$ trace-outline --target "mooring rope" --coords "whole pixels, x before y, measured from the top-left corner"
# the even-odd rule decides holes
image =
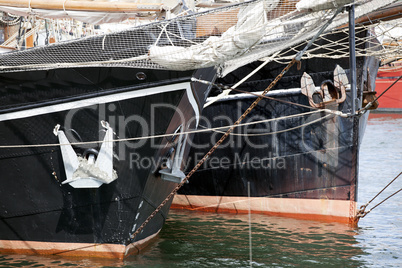
[[[369,213],[375,208],[379,206],[379,205],[383,203],[387,200],[401,191],[402,191],[402,188],[395,192],[373,207],[367,211],[365,211],[365,210],[370,203],[376,198],[389,186],[402,174],[402,172],[401,172],[390,182],[376,195],[368,202],[364,205],[362,205],[357,213],[356,217],[359,219],[364,217]]]
[[[302,116],[309,115],[321,112],[322,111],[312,111],[308,112],[291,115],[279,117],[278,118],[268,119],[251,122],[234,125],[230,125],[212,128],[199,129],[180,133],[163,134],[129,138],[124,138],[108,140],[105,141],[101,140],[84,142],[60,143],[38,144],[16,145],[1,145],[0,149],[23,148],[30,148],[51,147],[71,145],[83,145],[96,144],[104,142],[115,142],[136,141],[148,139],[153,139],[169,137],[178,135],[183,134],[183,135],[214,131],[220,131],[218,130],[234,127],[234,128],[239,127],[252,125],[271,122],[274,121],[278,121]],[[321,120],[327,118],[326,117],[318,118]],[[305,125],[313,124],[310,122]]]
[[[323,120],[331,116],[332,116],[332,114],[328,114],[328,115],[319,118],[304,124],[302,124],[298,126],[282,130],[271,132],[262,133],[248,134],[236,133],[232,133],[229,135],[238,136],[244,136],[248,137],[259,136],[271,135],[278,134],[290,131],[304,127],[318,122]],[[225,134],[225,132],[217,130],[211,130],[217,133]]]

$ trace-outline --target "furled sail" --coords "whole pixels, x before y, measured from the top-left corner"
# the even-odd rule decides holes
[[[241,7],[237,15],[238,19],[236,24],[231,27],[220,36],[212,36],[201,43],[193,46],[189,50],[187,47],[175,46],[159,46],[155,45],[150,48],[149,53],[150,60],[159,64],[169,69],[181,70],[201,68],[222,63],[227,60],[243,54],[251,47],[261,41],[265,34],[266,16],[263,3],[261,0],[255,4]]]

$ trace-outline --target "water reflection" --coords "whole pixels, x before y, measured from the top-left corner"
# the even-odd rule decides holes
[[[23,255],[12,254],[8,255],[0,255],[0,268],[17,267],[77,267],[120,267],[124,265],[123,261],[109,260],[111,259],[89,258],[83,258],[65,257],[50,255],[46,255],[42,256],[38,255]]]
[[[360,151],[359,190],[358,196],[360,205],[364,204],[372,198],[395,177],[402,171],[402,146],[401,142],[402,134],[402,114],[370,114],[368,124]],[[375,209],[359,222],[359,227],[356,237],[357,245],[366,253],[361,256],[357,256],[357,259],[363,262],[365,266],[378,267],[402,267],[402,212],[401,208],[402,204],[402,193],[400,193],[390,199]],[[402,178],[400,178],[380,195],[372,204],[373,206],[394,192],[402,187]]]
[[[249,230],[248,215],[218,214],[181,211],[172,211],[157,243],[150,247],[147,251],[140,255],[131,257],[126,264],[138,265],[140,262],[149,265],[161,265],[166,264],[176,266],[211,266],[242,267],[249,266]],[[252,238],[252,258],[255,265],[284,266],[304,265],[313,266],[359,266],[360,260],[353,258],[363,253],[362,248],[356,247],[355,230],[344,224],[308,221],[252,214],[251,218]]]

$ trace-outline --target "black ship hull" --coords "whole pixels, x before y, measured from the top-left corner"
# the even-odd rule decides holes
[[[205,69],[194,72],[178,72],[122,68],[73,68],[63,69],[2,74],[0,85],[2,104],[0,111],[0,205],[0,252],[77,255],[122,258],[131,253],[136,253],[160,231],[168,213],[170,203],[165,206],[139,234],[133,237],[135,231],[176,186],[177,182],[161,178],[160,170],[166,169],[163,158],[172,157],[177,145],[171,142],[172,137],[156,137],[149,139],[132,139],[165,134],[196,129],[197,125],[195,118],[199,118],[209,87],[190,82],[191,77],[211,79],[215,76],[213,69]],[[76,176],[72,182],[68,183],[70,161],[61,148],[70,146],[75,154],[83,158],[100,158],[103,143],[113,143],[105,140],[109,129],[113,133],[114,147],[105,164],[111,164],[117,176],[113,181],[104,182],[95,175],[88,179]],[[182,141],[182,160],[187,159],[188,145],[192,136]],[[64,134],[70,144],[61,144],[60,133]]]
[[[317,59],[302,61],[301,71],[294,67],[280,80],[278,85],[266,95],[272,99],[262,99],[245,120],[246,124],[260,121],[260,123],[236,128],[233,132],[194,175],[175,197],[172,208],[202,211],[244,213],[249,212],[288,216],[299,218],[335,221],[340,222],[350,222],[355,214],[357,195],[358,161],[359,144],[363,135],[368,115],[343,117],[310,109],[312,101],[317,103],[324,100],[312,99],[302,93],[300,86],[303,72],[310,74],[315,85],[319,85],[324,81],[334,79],[334,70],[337,64],[343,67],[349,76],[348,59],[341,60]],[[233,124],[257,97],[248,94],[237,92],[221,99],[203,110],[204,119],[200,125],[209,128],[221,127]],[[372,58],[358,58],[357,80],[358,94],[361,102],[364,92],[374,88],[378,62]],[[241,90],[251,92],[262,92],[283,68],[280,64],[270,63],[241,86]],[[188,166],[191,168],[208,150],[222,135],[225,129],[212,132],[197,133],[190,153],[191,159]],[[352,103],[350,88],[346,88],[346,99],[338,104],[330,103],[321,107],[350,115]],[[240,69],[219,81],[224,84],[233,85],[257,67],[258,62]],[[291,103],[301,104],[305,106],[297,106]]]

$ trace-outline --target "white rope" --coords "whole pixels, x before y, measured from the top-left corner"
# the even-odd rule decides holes
[[[105,50],[105,44],[106,36],[108,35],[105,35],[102,41],[102,50]]]
[[[15,47],[16,39],[18,35],[18,31],[16,31],[13,35],[6,40],[2,45],[1,43],[1,46],[14,47]]]
[[[233,88],[235,89],[236,88],[247,80],[253,75],[257,72],[267,64],[273,60],[279,53],[279,51],[275,53],[254,70],[251,72],[241,80],[232,87]]]
[[[351,116],[350,114],[346,114],[340,111],[332,110],[324,108],[324,109],[313,107],[297,103],[287,102],[286,103],[294,105],[299,106],[306,108],[313,109],[320,111],[324,111],[328,113],[336,115],[345,118]],[[247,94],[252,95],[258,97],[267,98],[271,100],[277,101],[281,101],[281,100],[266,96],[269,94],[269,93],[265,95],[258,94],[253,92],[246,92],[242,94]],[[203,80],[192,77],[191,80],[197,82],[198,82],[209,85],[216,85],[207,80]]]
[[[397,58],[402,58],[402,20],[399,19],[391,22],[381,21],[374,24],[356,26],[356,56],[361,57],[373,56],[380,59]],[[345,28],[341,28],[332,31],[326,35],[322,35],[319,39],[323,40],[327,43],[322,45],[317,45],[318,41],[303,55],[302,59],[322,58],[337,59],[349,57],[348,30]],[[262,60],[271,60],[281,64],[285,64],[294,57],[291,54],[285,55],[288,51],[296,51],[296,47],[291,47],[285,52],[273,54],[272,56],[261,59]],[[327,38],[328,34],[329,35],[339,33],[344,33],[345,37],[334,41]],[[361,37],[360,38],[358,33],[368,30],[373,31],[374,28],[377,34]],[[374,39],[375,37],[382,39],[388,39],[393,42],[386,44],[377,43]],[[371,46],[369,50],[364,46],[358,46],[365,43],[370,43]],[[205,107],[210,105],[208,102]],[[319,53],[317,51],[325,51]]]
[[[356,56],[361,57],[373,56],[381,59],[388,58],[392,55],[402,56],[402,20],[399,19],[392,22],[380,22],[373,24],[356,26]],[[349,56],[349,50],[347,34],[347,29],[341,28],[343,29],[338,29],[331,32],[328,34],[345,33],[346,37],[335,41],[329,40],[325,34],[319,38],[327,42],[327,44],[318,46],[316,42],[312,48],[308,50],[306,54],[301,59],[320,58],[329,58],[333,59],[346,58]],[[393,41],[392,44],[386,45],[369,40],[376,38],[387,38]],[[277,55],[277,59],[275,61],[281,63],[292,58],[292,56],[286,56],[282,53]],[[375,36],[371,35],[369,36],[359,37],[359,33],[368,30],[373,30],[373,29],[377,30]],[[369,50],[364,46],[359,46],[359,45],[367,42],[372,46]],[[325,53],[316,53],[316,51],[325,51]]]
[[[170,22],[169,22],[165,24],[164,24],[162,28],[158,27],[160,29],[161,29],[160,33],[157,39],[154,44],[155,47],[158,43],[163,33],[165,33],[167,38],[168,38],[168,39],[172,46],[174,45],[170,38],[167,30],[166,29],[168,25],[169,27]]]
[[[44,64],[39,64],[35,65],[38,69],[50,67],[57,68],[61,68],[59,67],[66,68],[80,66],[98,66],[101,64],[121,63],[138,61],[141,60],[145,60],[149,59],[149,55],[143,55],[141,56],[118,60],[101,61],[97,62],[96,61],[92,62],[67,63]],[[2,66],[1,65],[0,70],[4,70],[18,68],[20,67],[27,68],[33,65],[23,65],[21,66]]]
[[[278,131],[272,132],[261,133],[255,134],[251,134],[233,133],[233,132],[229,135],[237,136],[250,137],[257,136],[261,136],[278,134],[290,131],[304,127],[315,123],[325,119],[331,116],[333,116],[333,114],[329,114],[325,116],[309,122],[295,127]],[[217,133],[225,134],[225,132],[216,130],[210,130]]]
[[[133,141],[162,138],[178,135],[176,132],[171,134],[151,135],[152,136],[139,137],[119,139],[115,139],[106,141],[99,141],[79,142],[64,144],[54,143],[56,144],[47,144],[15,145],[4,145],[0,146],[0,149],[19,148],[32,148],[49,147],[71,145],[82,145],[95,144],[103,142],[116,142]],[[326,112],[325,110],[317,110],[319,111],[314,111],[286,116],[281,117],[277,118],[269,119],[246,123],[242,123],[234,126],[235,127],[247,126],[252,125],[269,122],[281,120],[308,115],[321,112],[323,111]],[[226,129],[232,127],[233,125],[197,130],[189,131],[180,133],[184,135],[204,132],[208,132],[222,129]]]
[[[184,40],[195,45],[198,45],[198,43],[194,41],[190,40],[192,39],[187,39],[180,35],[176,34],[172,33],[174,32],[168,31],[165,27],[164,30],[167,36],[169,33],[171,36],[176,37],[182,40]]]
[[[68,16],[68,14],[65,8],[65,4],[67,1],[68,0],[64,0],[63,5],[63,9],[64,13]]]

